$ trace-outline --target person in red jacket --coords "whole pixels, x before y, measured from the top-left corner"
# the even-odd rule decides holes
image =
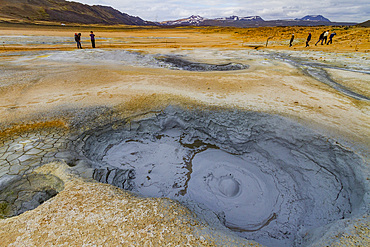
[[[80,49],[82,49],[81,42],[81,33],[75,33],[74,37],[77,44],[77,48]]]

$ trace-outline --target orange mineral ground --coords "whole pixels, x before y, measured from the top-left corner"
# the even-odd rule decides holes
[[[356,212],[342,220],[333,221],[319,234],[321,228],[311,229],[299,234],[309,236],[309,240],[302,238],[302,243],[337,246],[369,245],[369,217],[365,211],[369,209],[369,199],[365,194],[369,192],[370,82],[370,29],[358,27],[305,27],[241,28],[196,27],[188,28],[133,28],[129,26],[61,26],[6,24],[1,23],[0,28],[0,186],[0,231],[1,246],[185,246],[213,246],[217,245],[238,246],[254,246],[259,244],[237,236],[239,231],[232,231],[220,224],[206,222],[182,204],[167,198],[145,198],[92,180],[92,172],[65,151],[73,137],[92,129],[113,123],[112,130],[119,121],[134,122],[160,112],[170,106],[193,110],[257,112],[286,118],[319,133],[342,149],[358,154],[361,166],[354,169],[364,192]],[[9,187],[12,180],[33,176],[48,176],[40,185],[47,184],[56,195],[36,208],[15,216],[11,214],[20,205],[9,199],[14,191],[23,192],[25,184],[20,182],[14,187]],[[336,31],[332,44],[314,46],[322,30]],[[82,49],[77,49],[73,36],[77,32],[82,33]],[[96,49],[92,49],[88,37],[90,30],[96,34]],[[309,31],[313,34],[309,48],[304,45]],[[289,48],[289,41],[292,33],[296,34],[293,46]],[[224,66],[229,66],[243,69],[227,70]],[[337,230],[346,225],[346,231]],[[221,69],[213,70],[215,64]],[[254,237],[258,243],[261,237]]]

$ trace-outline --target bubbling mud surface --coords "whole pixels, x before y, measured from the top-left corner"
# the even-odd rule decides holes
[[[162,112],[149,114],[140,120],[110,124],[84,133],[70,143],[75,156],[88,163],[96,180],[136,192],[144,196],[159,197],[167,197],[178,200],[192,208],[199,214],[205,212],[191,205],[197,204],[199,208],[210,210],[230,229],[236,232],[241,236],[269,246],[297,246],[301,245],[305,235],[311,230],[353,215],[363,206],[365,181],[358,169],[364,165],[363,159],[355,153],[323,135],[282,117],[253,112],[225,111],[186,111],[172,108],[168,108]]]

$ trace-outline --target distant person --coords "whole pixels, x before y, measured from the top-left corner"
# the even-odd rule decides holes
[[[95,48],[95,34],[94,36],[93,31],[91,31],[90,34],[91,40],[92,48]]]
[[[78,49],[82,49],[81,42],[81,33],[75,33],[75,37],[74,35],[75,39],[76,43],[77,43],[77,47]]]
[[[306,47],[309,47],[309,43],[311,39],[311,34],[310,32],[306,40]]]
[[[329,42],[328,40],[327,45],[332,44],[332,41],[333,37],[337,34],[334,32],[332,33],[331,33],[329,37]]]
[[[292,34],[290,41],[289,47],[291,47],[294,40],[294,34]]]
[[[327,39],[329,35],[329,31],[326,31],[323,36],[323,40],[322,40],[321,44],[322,46],[324,41],[325,45],[327,43]]]
[[[318,43],[324,39],[324,35],[326,31],[324,31],[324,32],[320,34],[319,39],[315,44],[316,47],[317,44]]]

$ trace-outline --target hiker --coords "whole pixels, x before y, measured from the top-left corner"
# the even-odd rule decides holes
[[[330,34],[329,41],[328,40],[327,45],[332,44],[332,41],[333,37],[337,34],[334,32]]]
[[[81,33],[75,33],[75,37],[74,35],[75,39],[76,43],[77,43],[77,47],[78,49],[82,49],[81,42]]]
[[[294,34],[292,34],[292,38],[291,36],[289,47],[291,47],[294,40]]]
[[[324,32],[320,34],[319,39],[315,44],[316,47],[317,44],[318,43],[324,39],[324,35],[326,31],[324,31]]]
[[[311,39],[311,33],[309,33],[309,34],[306,41],[306,47],[310,46],[309,45],[309,43]]]
[[[323,36],[323,41],[322,39],[321,45],[323,45],[324,40],[326,45],[327,42],[327,40],[329,33],[329,31],[326,31]]]
[[[91,31],[90,34],[91,40],[92,48],[95,48],[95,34],[94,36],[93,31]]]

